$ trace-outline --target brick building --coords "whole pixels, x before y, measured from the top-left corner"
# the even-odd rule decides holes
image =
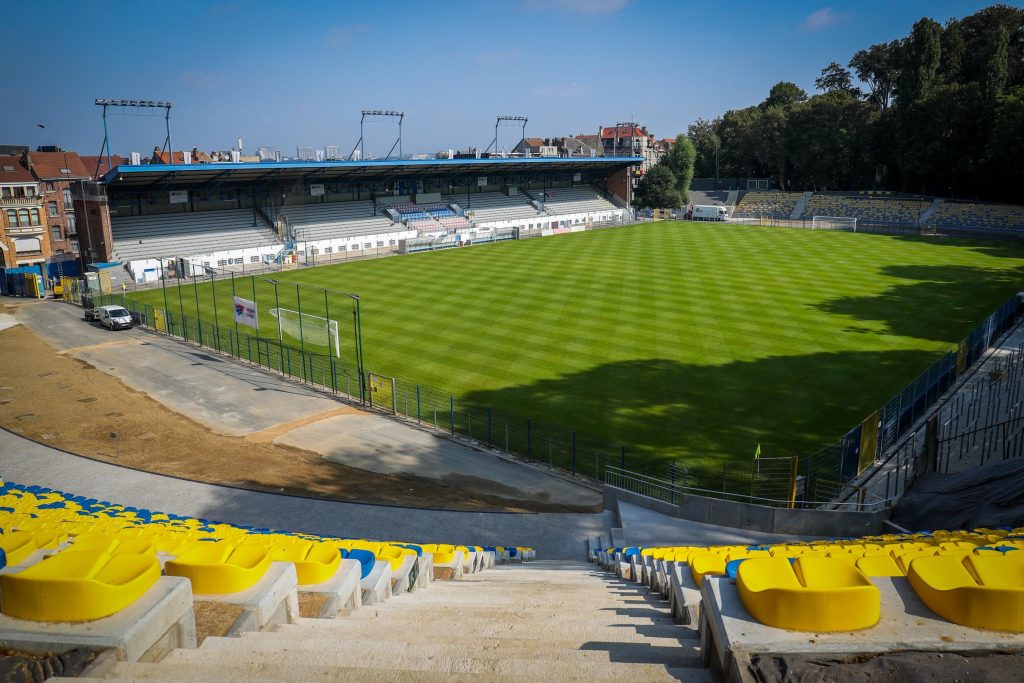
[[[73,190],[75,185],[90,180],[92,175],[77,153],[61,151],[37,151],[24,154],[24,163],[39,183],[42,192],[46,223],[51,249],[47,262],[52,264],[49,270],[51,274],[58,275],[65,271],[64,263],[78,260],[80,250],[78,234],[78,221],[73,204]]]
[[[22,159],[16,156],[0,156],[0,262],[5,268],[45,263],[52,254],[47,227],[44,221],[44,202],[37,180],[22,163]]]
[[[638,156],[643,157],[643,161],[635,173],[634,183],[665,156],[667,149],[663,142],[655,139],[654,135],[648,132],[645,126],[637,125],[603,127],[599,129],[600,140],[604,156]]]

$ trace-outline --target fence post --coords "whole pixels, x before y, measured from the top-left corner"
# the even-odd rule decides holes
[[[450,415],[451,435],[454,436],[455,434],[455,419],[454,396],[450,394]]]
[[[420,385],[416,385],[416,401],[417,423],[419,424],[421,420],[421,390]]]
[[[620,467],[625,470],[625,446],[621,446],[620,461]],[[673,478],[674,476],[674,469],[673,471]]]
[[[576,433],[574,430],[572,433],[572,475],[575,476],[576,472]]]

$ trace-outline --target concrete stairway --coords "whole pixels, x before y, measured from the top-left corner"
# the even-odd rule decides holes
[[[933,216],[942,205],[945,200],[941,198],[935,198],[932,202],[924,212],[923,212],[918,221],[918,225],[923,226],[927,226],[931,220]]]
[[[436,582],[427,590],[404,595],[332,620],[303,619],[272,632],[243,634],[241,638],[208,638],[197,650],[175,650],[158,663],[118,663],[106,672],[107,680],[162,681],[311,681],[348,679],[364,681],[661,680],[710,681],[710,672],[701,665],[696,632],[675,623],[668,612],[668,603],[636,586],[583,563],[540,561],[524,565],[502,566],[452,582]]]
[[[800,198],[798,199],[790,216],[790,220],[800,220],[806,208],[806,207],[813,195],[813,192],[808,191],[802,193]]]

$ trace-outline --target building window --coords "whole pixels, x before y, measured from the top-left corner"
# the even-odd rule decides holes
[[[12,188],[8,187],[3,187],[2,190],[2,197],[5,198],[11,198],[12,194]]]
[[[18,227],[30,225],[29,213],[28,209],[19,209],[18,212],[18,218],[17,223]]]
[[[60,227],[59,225],[50,225],[51,237],[51,241],[61,241],[62,239]]]
[[[377,247],[383,247],[385,243],[383,242],[385,241],[378,241],[377,243]]]
[[[79,254],[79,245],[78,240],[73,239],[68,241],[71,247],[71,251],[75,254]]]
[[[329,246],[327,247],[325,247],[324,252],[326,254],[330,254],[333,252],[333,248]]]
[[[256,256],[251,256],[250,259],[250,263],[258,263],[260,259],[258,255]]]
[[[217,261],[217,266],[219,267],[223,267],[227,265],[227,261],[226,259],[222,259]]]
[[[67,231],[69,235],[73,235],[77,234],[77,220],[75,214],[67,214],[66,218],[67,226]]]
[[[68,189],[63,189],[63,195],[64,207],[67,209],[71,209],[73,205],[72,202],[72,192]]]
[[[389,246],[395,246],[396,244],[396,240],[392,239],[393,240],[389,240]]]
[[[372,248],[372,243],[371,243],[367,242],[369,243],[364,243],[364,247],[365,249],[369,249]]]
[[[13,228],[18,226],[18,221],[17,210],[13,209],[7,209],[7,218],[8,226]]]
[[[231,260],[234,265],[240,265],[244,264],[244,258],[242,257],[239,257]]]
[[[32,225],[36,226],[41,225],[40,213],[40,209],[32,209],[31,211],[32,221]]]
[[[51,217],[57,217],[59,214],[57,202],[51,200],[48,204],[48,215]]]
[[[45,184],[45,188],[47,192],[54,192],[56,189],[55,183],[52,181],[47,181]]]
[[[62,249],[56,249],[54,252],[55,255],[60,256],[65,254],[65,251]]]

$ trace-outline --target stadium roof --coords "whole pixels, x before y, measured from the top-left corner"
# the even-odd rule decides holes
[[[545,158],[436,159],[310,162],[306,161],[246,163],[219,163],[184,165],[153,164],[136,166],[121,165],[106,173],[102,181],[114,189],[142,189],[158,186],[162,189],[230,184],[245,185],[267,182],[293,182],[304,179],[319,182],[349,182],[361,180],[383,180],[404,176],[434,176],[467,175],[484,176],[493,173],[569,172],[602,170],[610,172],[642,163],[641,157],[586,157],[568,158]]]

